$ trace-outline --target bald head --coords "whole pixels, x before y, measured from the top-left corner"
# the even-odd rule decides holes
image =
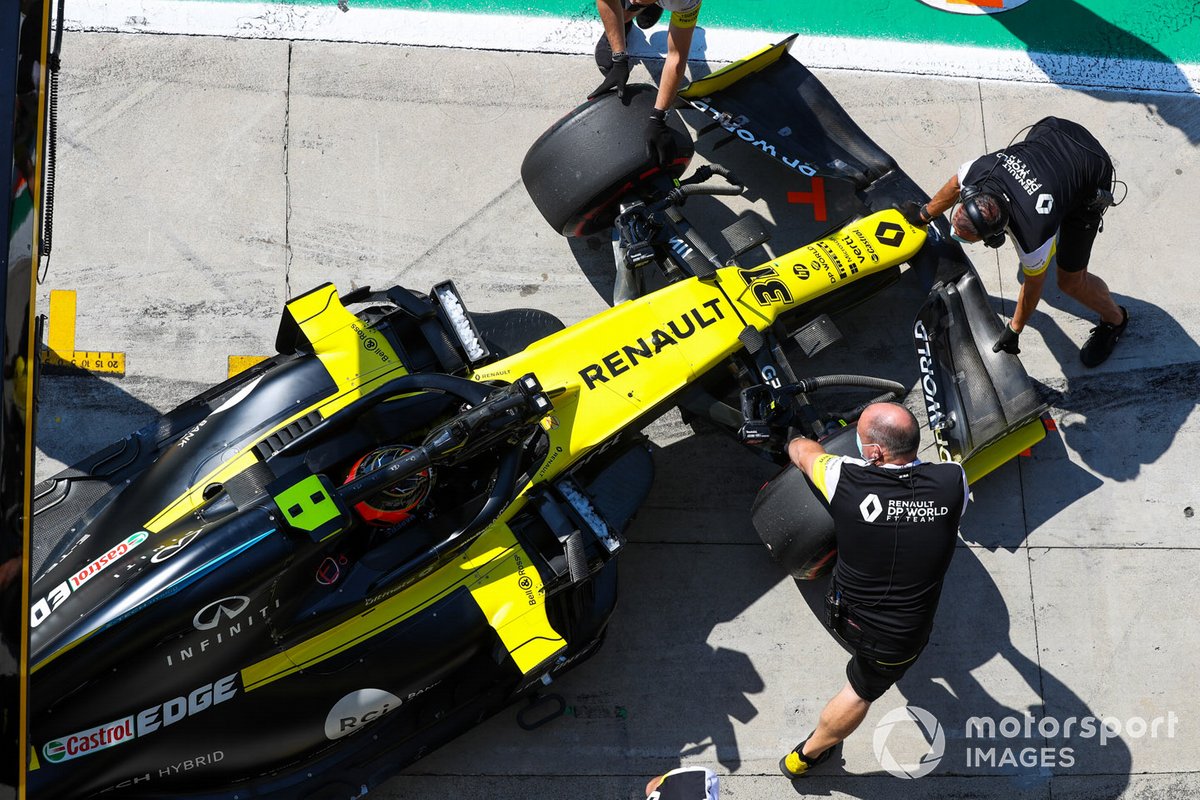
[[[859,436],[864,444],[876,444],[884,449],[882,463],[904,464],[915,459],[920,443],[920,432],[919,425],[914,415],[905,406],[895,403],[881,403],[870,404],[860,416],[857,427]]]

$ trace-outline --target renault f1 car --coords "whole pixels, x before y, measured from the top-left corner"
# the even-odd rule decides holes
[[[660,192],[661,167],[619,159],[580,164],[579,140],[638,110],[611,95],[586,103],[559,122],[530,150],[525,178],[536,205],[555,209],[557,229],[624,225],[618,245],[674,272],[669,283],[567,328],[545,313],[523,310],[473,315],[450,281],[421,294],[402,287],[343,294],[327,283],[286,303],[276,342],[277,355],[181,405],[164,417],[38,486],[35,496],[35,572],[31,595],[30,797],[355,797],[453,737],[579,664],[600,646],[617,597],[616,569],[626,528],[650,490],[654,459],[640,428],[682,402],[738,397],[709,416],[735,435],[778,458],[778,408],[787,401],[809,436],[832,426],[809,396],[837,378],[795,376],[779,358],[780,325],[802,332],[816,311],[836,307],[860,285],[886,278],[902,264],[931,260],[940,279],[914,326],[923,390],[942,456],[964,461],[975,476],[1030,445],[1040,411],[1019,360],[979,347],[999,326],[958,247],[908,224],[890,200],[915,188],[787,51],[787,41],[694,84],[684,99],[715,114],[727,131],[773,130],[752,144],[770,158],[858,180],[868,208],[827,235],[762,264],[713,263],[677,211],[689,188],[705,185],[708,174]],[[824,511],[815,506],[790,512],[775,555],[810,547]],[[664,174],[682,176],[689,160],[686,149]],[[811,553],[788,556],[802,572]],[[622,214],[639,203],[638,225]]]

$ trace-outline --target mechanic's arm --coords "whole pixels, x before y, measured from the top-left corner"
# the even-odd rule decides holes
[[[814,465],[818,458],[826,454],[824,448],[817,442],[804,437],[796,437],[789,442],[787,449],[788,455],[793,464],[803,471],[809,478],[814,480]]]
[[[683,82],[694,31],[694,22],[687,26],[677,25],[672,14],[672,20],[668,30],[668,51],[660,81],[655,108],[664,111],[670,109]]]
[[[621,0],[596,0],[597,7],[612,53],[626,52],[626,43],[624,25],[625,19],[623,6]]]
[[[930,221],[950,209],[958,199],[960,194],[960,186],[957,174],[954,174],[933,196],[924,206],[925,212],[923,219]]]
[[[1012,330],[1019,334],[1031,318],[1040,300],[1042,294],[1047,272],[1044,270],[1036,274],[1025,273],[1019,292],[1015,310],[1009,324]]]

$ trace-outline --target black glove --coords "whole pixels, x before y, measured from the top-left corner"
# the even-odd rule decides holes
[[[931,217],[925,216],[927,212],[925,205],[912,200],[907,200],[894,207],[903,215],[907,222],[916,227],[922,227],[928,224],[932,221]]]
[[[587,100],[592,100],[615,87],[619,98],[623,99],[629,77],[630,69],[627,52],[613,52],[612,57],[612,67],[607,73],[602,83],[588,96]]]
[[[644,138],[646,142],[647,152],[651,161],[660,166],[668,164],[675,155],[675,143],[673,135],[666,122],[666,111],[655,108],[651,113],[644,130]]]
[[[993,345],[993,352],[997,353],[1003,351],[1017,356],[1021,352],[1018,345],[1020,334],[1012,329],[1009,324],[1006,324],[1004,330]]]

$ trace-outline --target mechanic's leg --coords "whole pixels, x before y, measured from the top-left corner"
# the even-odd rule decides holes
[[[1102,321],[1115,326],[1121,325],[1124,319],[1124,314],[1112,297],[1106,284],[1101,278],[1090,273],[1086,268],[1074,271],[1064,270],[1060,263],[1058,271],[1058,286],[1066,294],[1100,315]]]
[[[848,681],[843,688],[826,706],[821,713],[817,727],[802,748],[802,754],[807,759],[814,759],[826,750],[847,738],[862,722],[869,710],[871,703],[858,695]]]

